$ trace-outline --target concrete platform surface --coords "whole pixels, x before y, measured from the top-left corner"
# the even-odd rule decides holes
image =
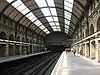
[[[26,55],[22,55],[12,56],[4,57],[0,57],[0,63],[8,62],[11,61],[20,59],[27,58],[28,57],[37,55],[47,53],[51,51],[45,51],[43,52],[39,52],[27,55],[26,53]]]
[[[86,60],[83,58],[77,55],[75,56],[71,53],[67,53],[64,51],[60,57],[58,61],[51,74],[52,75],[100,75],[100,64],[95,64],[90,61]]]

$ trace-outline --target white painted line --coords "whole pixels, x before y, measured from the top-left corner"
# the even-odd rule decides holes
[[[67,57],[66,50],[64,53],[64,57],[63,68],[62,75],[68,75],[68,68]]]
[[[64,50],[63,56],[64,54],[63,66],[63,67],[67,67],[67,60],[66,56],[67,58],[66,53]]]
[[[63,55],[63,53],[62,53],[59,59],[52,72],[51,75],[57,75],[57,73],[61,64]]]
[[[59,75],[59,72],[61,71],[59,71],[62,67],[64,55],[64,52],[63,52],[60,58],[58,67],[56,71],[56,74],[54,75]]]
[[[62,74],[63,75],[68,75],[68,69],[63,69]]]
[[[61,56],[58,61],[54,69],[51,74],[52,75],[68,75],[68,71],[67,66],[68,66],[67,61],[67,56],[65,50],[61,55]]]

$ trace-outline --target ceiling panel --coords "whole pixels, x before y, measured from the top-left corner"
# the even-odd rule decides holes
[[[59,31],[64,32],[65,30],[65,33],[69,31],[71,33],[67,35],[71,35],[71,34],[76,27],[78,22],[80,18],[83,13],[83,7],[85,6],[86,2],[86,0],[74,0],[74,2],[71,0],[17,0],[9,6],[4,12],[5,15],[9,15],[9,17],[22,24],[26,26],[27,27],[31,28],[33,30],[37,30],[34,32],[38,33],[41,32],[41,34],[47,34],[54,31]],[[15,0],[5,0],[9,3],[8,4]],[[3,6],[4,8],[7,4],[5,3],[4,2],[5,6]],[[48,22],[52,21],[52,23],[52,24],[50,23]],[[52,25],[53,23],[54,27],[52,27]],[[43,30],[42,32],[40,31]],[[1,8],[0,10],[2,10]],[[56,22],[57,20],[57,24]],[[67,26],[67,30],[66,28]],[[67,20],[68,19],[70,20]]]

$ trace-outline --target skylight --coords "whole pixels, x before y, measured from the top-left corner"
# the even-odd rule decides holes
[[[48,21],[49,22],[53,21],[53,18],[51,17],[46,17],[46,18]]]
[[[30,10],[29,9],[26,9],[22,10],[22,12],[24,15],[28,12],[30,12]]]
[[[59,29],[61,28],[57,26],[57,29]]]
[[[40,27],[42,30],[45,29],[45,28],[42,24]]]
[[[45,33],[49,34],[51,32],[48,31]]]
[[[54,0],[35,0],[35,1],[37,4],[41,9],[41,10],[45,17],[46,16],[50,16],[51,14],[51,17],[46,17],[47,21],[50,22],[50,21],[58,21],[58,17],[53,17],[53,15],[57,16],[56,8],[49,8],[50,6],[55,7]],[[54,26],[55,24],[56,29],[53,28],[51,23],[49,23],[51,27],[52,27],[54,31],[57,30],[57,27],[59,24],[56,25],[56,23],[54,22],[53,24]],[[42,7],[49,7],[47,8],[41,8]],[[59,25],[59,27],[60,27],[60,26]]]
[[[60,27],[58,30],[59,31],[61,31]]]
[[[52,26],[56,24],[53,22],[48,23]]]
[[[57,13],[55,8],[50,8],[50,10],[52,14],[53,15],[57,16]]]
[[[58,21],[58,17],[53,17],[54,19],[54,21]]]
[[[35,0],[36,3],[39,7],[45,17],[50,25],[52,27],[53,31],[61,31],[60,24],[57,13],[55,5],[54,0]],[[22,0],[5,0],[10,3],[13,2],[12,5],[14,8],[15,8],[24,15],[27,17],[25,18],[27,18],[31,21],[42,30],[47,33],[50,33],[48,29],[42,24],[40,20],[38,20],[38,18],[33,14],[35,13],[31,12],[31,10],[24,4]],[[70,22],[71,18],[71,13],[69,12],[72,12],[73,4],[73,0],[64,0],[64,10],[65,8],[64,15],[65,20],[64,18],[65,26],[65,32],[68,33],[69,29]],[[63,15],[63,12],[62,13]]]
[[[15,0],[6,0],[10,3]]]
[[[48,6],[54,6],[55,8],[54,0],[46,0],[48,4]]]
[[[49,9],[47,8],[42,8],[41,11],[43,12],[44,16],[50,16],[51,15]]]
[[[47,30],[49,29],[47,29],[46,28],[43,24],[42,26],[42,24],[37,18],[30,10],[31,9],[28,9],[26,5],[20,0],[16,0],[13,4],[12,2],[12,6],[14,7],[20,12],[24,15],[26,14],[26,16],[30,21],[34,22],[34,24],[38,26],[41,30],[45,29],[46,29],[44,32],[48,33],[46,34],[51,33]],[[8,1],[10,3],[15,0],[5,0]],[[39,0],[39,2],[43,3],[43,1],[41,0]],[[43,4],[44,6],[48,6],[45,4]],[[41,7],[42,5],[41,3]],[[45,11],[45,10],[44,9],[44,11]],[[46,9],[46,11],[47,11],[47,10]],[[40,27],[40,25],[41,25],[41,26]]]
[[[58,29],[56,28],[52,28],[55,30],[53,31],[58,31]]]
[[[50,33],[46,28],[42,30],[48,34]]]
[[[73,8],[73,0],[64,0],[64,8],[65,10],[68,10],[68,11],[64,11],[65,18],[67,18],[67,19],[65,19],[65,33],[68,33],[69,26],[67,26],[67,25],[70,25],[70,21],[69,20],[71,19],[71,13],[69,13],[69,12],[72,12],[72,8]],[[68,12],[68,11],[70,11]],[[66,25],[66,24],[68,24]],[[68,19],[68,20],[67,20]]]
[[[65,19],[65,24],[66,24],[69,25],[70,23],[71,22]],[[65,25],[65,26],[66,26],[67,25]]]
[[[60,23],[56,22],[56,25],[59,26],[59,24]]]
[[[35,0],[35,1],[38,5],[40,7],[46,7],[47,6],[47,2],[46,4],[45,0]]]

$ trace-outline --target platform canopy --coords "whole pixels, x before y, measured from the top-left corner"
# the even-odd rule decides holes
[[[77,26],[77,22],[78,22],[80,18],[83,13],[84,8],[87,2],[87,0],[5,0],[6,3],[5,4],[0,11],[1,12],[5,14],[7,16],[19,23],[27,27],[27,29],[31,29],[37,33],[44,36],[50,33],[55,32],[63,32],[69,35],[69,36],[72,35],[73,32]]]

